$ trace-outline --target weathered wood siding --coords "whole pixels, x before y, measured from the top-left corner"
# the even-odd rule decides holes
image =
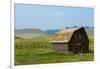
[[[64,43],[53,43],[52,45],[55,52],[58,53],[62,53],[67,54],[68,52],[68,44]]]
[[[84,29],[82,29],[84,28],[80,29],[74,32],[68,45],[69,45],[69,46],[68,50],[73,52],[76,53],[82,53],[80,52],[84,53],[89,52],[89,40],[87,35]]]

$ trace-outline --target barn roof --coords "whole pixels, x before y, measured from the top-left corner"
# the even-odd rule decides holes
[[[54,43],[60,43],[65,42],[65,43],[69,42],[72,36],[73,32],[81,28],[71,28],[69,29],[62,29],[54,35],[53,39],[49,42]]]

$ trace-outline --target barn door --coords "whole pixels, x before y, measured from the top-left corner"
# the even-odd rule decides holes
[[[82,49],[82,43],[80,42],[76,42],[78,43],[71,43],[69,47],[69,51],[72,51],[74,53],[81,53]]]
[[[82,44],[83,43],[80,42],[76,43],[76,44],[74,52],[76,53],[80,53],[82,50]]]

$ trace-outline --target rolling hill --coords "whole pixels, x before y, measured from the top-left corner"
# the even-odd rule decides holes
[[[48,33],[39,29],[35,29],[33,28],[31,29],[15,29],[15,36],[27,38],[35,37],[40,36],[45,36],[50,35]]]

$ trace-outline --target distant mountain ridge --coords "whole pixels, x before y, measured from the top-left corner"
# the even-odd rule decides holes
[[[85,29],[87,33],[88,36],[94,35],[94,27],[85,27]]]
[[[49,33],[50,34],[54,34],[60,30],[56,30],[50,29],[52,30],[46,30],[45,32]]]
[[[84,27],[86,31],[88,36],[90,36],[90,35],[94,35],[94,27],[88,27],[86,26],[86,27]],[[49,34],[54,34],[60,30],[53,30],[52,28],[51,30],[46,30],[47,33],[49,33]],[[76,27],[68,27],[65,29],[76,28]],[[77,27],[78,28],[78,27]]]
[[[58,29],[53,30],[55,29],[49,29],[45,31],[44,31],[40,29],[31,28],[29,29],[15,29],[15,36],[29,38],[41,36],[44,36],[53,35],[60,30]],[[93,35],[94,35],[94,27],[84,27],[86,31],[88,36]],[[66,28],[69,29],[73,27],[71,27],[67,28],[69,27]]]

